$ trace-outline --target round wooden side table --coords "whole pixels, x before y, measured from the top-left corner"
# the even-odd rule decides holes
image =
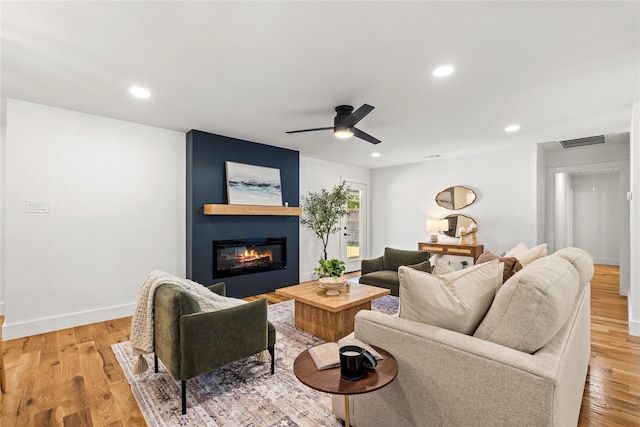
[[[296,358],[293,366],[294,374],[304,384],[316,390],[333,394],[344,395],[345,411],[345,426],[349,427],[350,421],[349,395],[367,393],[380,389],[393,381],[398,374],[398,365],[396,359],[386,350],[373,346],[383,358],[378,362],[375,370],[364,369],[364,375],[361,379],[354,381],[345,380],[340,376],[340,367],[323,370],[318,370],[307,349]]]

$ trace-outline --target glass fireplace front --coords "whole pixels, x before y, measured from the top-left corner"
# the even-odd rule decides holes
[[[275,270],[286,269],[287,265],[286,260],[286,237],[270,237],[266,238],[242,239],[213,241],[213,279],[218,278],[235,276]]]

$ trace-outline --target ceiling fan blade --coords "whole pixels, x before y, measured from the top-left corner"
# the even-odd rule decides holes
[[[332,130],[335,128],[333,127],[325,127],[321,128],[317,128],[300,130],[290,131],[286,131],[287,134],[295,133],[308,132],[326,130]]]
[[[359,108],[352,113],[350,117],[350,122],[351,120],[352,125],[355,125],[374,109],[375,107],[372,106],[367,104],[364,104]]]
[[[373,144],[379,144],[381,141],[374,137],[356,128],[353,128],[354,136],[364,140]]]

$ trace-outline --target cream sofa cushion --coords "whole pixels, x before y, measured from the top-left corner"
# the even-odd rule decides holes
[[[532,248],[520,253],[513,255],[520,263],[524,267],[529,264],[536,260],[545,256],[547,256],[547,244],[545,243]]]
[[[405,267],[400,267],[399,272],[400,287],[399,292],[400,302],[399,317],[440,327],[465,334],[472,334],[486,313],[493,300],[496,288],[502,284],[503,267],[496,259],[489,262],[450,273],[435,276],[424,272]]]
[[[441,258],[437,258],[435,265],[433,268],[432,273],[434,275],[438,275],[450,273],[455,271],[448,263]]]
[[[561,249],[557,251],[552,255],[559,256],[569,261],[577,270],[580,277],[580,290],[588,284],[592,278],[594,273],[594,265],[593,260],[589,253],[582,249],[574,247],[566,247],[568,248]]]
[[[527,246],[523,243],[520,243],[507,252],[504,256],[507,257],[513,257],[518,254],[522,253],[528,250]]]
[[[567,321],[574,305],[579,286],[579,274],[567,259],[555,255],[539,259],[523,269],[507,281],[498,291],[491,307],[474,334],[475,337],[528,353],[533,353],[547,344]]]

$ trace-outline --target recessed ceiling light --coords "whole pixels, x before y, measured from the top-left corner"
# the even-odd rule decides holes
[[[132,95],[138,98],[150,98],[150,91],[142,87],[136,86],[132,86],[129,91]]]
[[[371,158],[372,157],[376,158],[381,156],[381,153],[377,152],[375,152],[371,154]]]
[[[519,130],[520,128],[520,126],[516,124],[512,124],[514,125],[510,125],[506,127],[505,126],[505,131],[508,132],[515,132]]]
[[[454,67],[450,65],[444,65],[435,69],[432,73],[434,77],[444,77],[448,76],[452,74],[454,70]]]

